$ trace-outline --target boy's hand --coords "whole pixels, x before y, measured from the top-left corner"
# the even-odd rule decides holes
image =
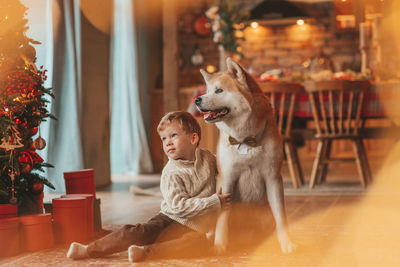
[[[218,196],[221,203],[221,209],[226,209],[230,207],[231,201],[231,195],[230,193],[224,194],[222,194],[222,187],[220,187],[217,193],[217,197]]]

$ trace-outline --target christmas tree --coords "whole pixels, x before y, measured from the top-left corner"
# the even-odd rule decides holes
[[[40,136],[39,126],[47,117],[54,118],[47,109],[48,100],[46,100],[46,95],[54,97],[50,89],[46,89],[43,85],[46,78],[46,71],[41,66],[38,70],[36,66],[36,49],[31,45],[41,43],[26,37],[27,25],[26,12],[27,8],[17,0],[0,0],[0,7],[0,204],[18,204],[18,214],[41,213],[40,200],[38,196],[42,194],[44,184],[54,189],[53,185],[39,173],[44,173],[43,167],[53,167],[49,164],[44,162],[35,150],[44,148],[46,144],[45,140]],[[33,139],[39,130],[39,138]]]

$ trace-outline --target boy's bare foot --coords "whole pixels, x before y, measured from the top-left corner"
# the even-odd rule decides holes
[[[128,258],[130,262],[138,262],[144,260],[148,253],[147,254],[147,250],[144,246],[140,246],[132,245],[128,248]]]
[[[90,257],[89,256],[87,252],[87,245],[84,245],[76,242],[72,242],[74,243],[71,243],[70,247],[67,253],[67,258],[74,259],[74,260],[79,259]]]

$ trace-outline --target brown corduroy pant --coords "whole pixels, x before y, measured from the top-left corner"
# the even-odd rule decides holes
[[[122,251],[127,250],[129,246],[134,245],[143,246],[150,245],[154,243],[163,242],[179,238],[188,233],[196,233],[193,230],[171,219],[167,216],[161,213],[158,214],[145,223],[133,225],[125,225],[121,228],[89,244],[87,250],[90,257],[99,257]]]

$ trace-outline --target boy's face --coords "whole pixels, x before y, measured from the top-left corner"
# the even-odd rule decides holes
[[[164,129],[159,132],[163,145],[163,149],[166,155],[170,158],[176,160],[176,159],[191,160],[191,161],[195,160],[195,152],[198,140],[199,140],[198,135],[195,133],[189,134],[184,131],[178,121],[174,120],[170,124],[165,125]]]

